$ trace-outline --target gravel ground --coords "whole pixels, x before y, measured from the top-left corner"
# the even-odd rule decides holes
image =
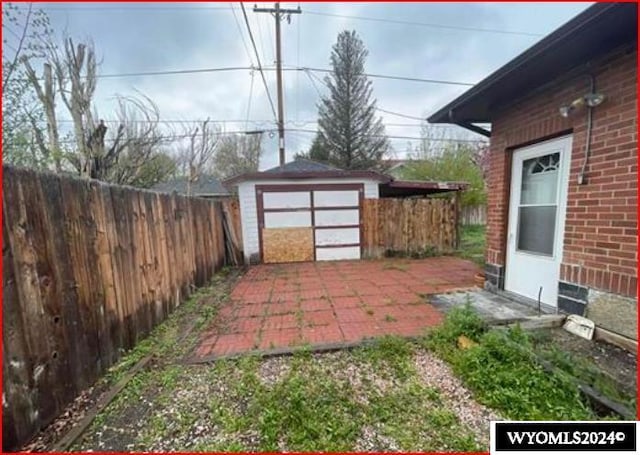
[[[255,421],[241,421],[256,404],[251,382],[246,383],[247,377],[255,377],[264,390],[273,390],[295,372],[309,378],[309,382],[319,383],[325,379],[349,388],[349,397],[365,413],[387,396],[407,390],[407,384],[415,384],[435,392],[425,397],[420,409],[454,415],[458,423],[446,430],[469,435],[480,447],[488,448],[490,419],[499,419],[498,415],[475,402],[472,395],[454,375],[446,364],[425,350],[416,347],[415,352],[407,357],[409,376],[403,376],[384,362],[350,351],[314,354],[306,358],[276,357],[209,365],[169,366],[162,370],[149,372],[144,387],[135,393],[117,399],[73,449],[84,451],[110,451],[115,450],[160,452],[183,451],[262,451],[263,437]],[[407,450],[407,434],[390,432],[386,422],[396,423],[398,419],[407,418],[407,412],[389,409],[390,416],[354,416],[362,425],[349,450],[360,452],[398,452]],[[438,441],[447,438],[419,415],[399,427],[417,442],[414,451],[425,450],[417,441],[427,441],[433,435]],[[296,450],[287,443],[287,434],[277,438],[277,450],[284,452]],[[450,448],[446,442],[434,442],[442,451]]]
[[[415,361],[418,373],[425,383],[440,390],[442,397],[448,408],[452,410],[461,422],[472,430],[478,442],[487,447],[489,446],[489,438],[490,420],[502,420],[501,416],[494,411],[476,402],[471,393],[453,373],[449,365],[428,352],[423,351],[417,355]]]

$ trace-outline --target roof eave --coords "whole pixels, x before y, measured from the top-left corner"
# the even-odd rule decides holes
[[[480,97],[495,85],[499,83],[511,73],[529,64],[536,58],[570,36],[610,11],[618,5],[617,3],[600,3],[590,7],[572,19],[494,72],[452,101],[427,118],[428,123],[441,123],[471,125],[475,123],[485,123],[490,122],[492,118],[456,118],[456,109],[471,101],[475,98]]]

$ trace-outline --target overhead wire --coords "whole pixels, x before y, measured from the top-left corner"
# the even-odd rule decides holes
[[[274,116],[274,120],[277,122],[278,117],[276,111],[269,89],[264,73],[260,59],[258,53],[257,47],[253,36],[244,4],[240,2],[245,22],[258,64],[258,69],[260,72],[265,88],[271,109]]]
[[[534,37],[539,37],[543,36],[542,34],[530,32],[525,32],[488,28],[472,27],[431,23],[427,23],[414,21],[401,20],[360,16],[339,14],[305,10],[305,14],[328,17],[342,18],[383,23],[391,23],[401,25],[406,25],[462,31],[499,34],[518,35]]]
[[[253,65],[253,59],[249,50],[248,46],[244,37],[241,26],[236,14],[235,9],[232,2],[230,2],[230,7],[239,33],[245,50],[247,55],[249,59],[249,63],[252,67]]]
[[[249,94],[248,100],[247,111],[246,116],[245,129],[248,129],[249,118],[250,116],[251,104],[253,92],[254,78],[254,73],[252,70],[251,74],[251,78]]]
[[[374,17],[331,13],[305,10],[305,14],[326,17],[358,20],[381,23],[387,23],[401,25],[406,25],[471,32],[516,35],[535,37],[540,37],[544,34],[534,32],[475,27],[455,25],[431,23],[396,19]],[[133,6],[94,6],[88,7],[49,5],[43,5],[40,9],[51,11],[73,11],[80,12],[103,11],[132,11],[136,10],[153,11],[170,11],[193,10],[223,11],[231,8],[227,7],[220,7],[187,5],[183,6],[157,6],[153,7]],[[18,6],[17,9],[26,9],[26,7]]]

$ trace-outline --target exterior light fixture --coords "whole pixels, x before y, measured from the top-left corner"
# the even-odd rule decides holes
[[[602,93],[589,93],[573,101],[569,105],[564,105],[559,108],[559,112],[562,117],[567,118],[576,110],[586,105],[588,108],[592,108],[598,106],[604,101],[605,97]]]
[[[605,96],[603,94],[599,93],[591,93],[584,96],[584,100],[588,107],[595,107],[599,105],[605,100]]]

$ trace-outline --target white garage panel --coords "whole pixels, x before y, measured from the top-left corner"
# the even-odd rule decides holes
[[[330,207],[359,206],[359,192],[351,190],[349,191],[314,191],[314,207]]]
[[[293,211],[291,212],[264,212],[264,218],[265,228],[275,228],[298,227],[311,227],[311,211]]]
[[[306,208],[311,206],[310,197],[310,192],[306,191],[307,192],[263,192],[263,209]]]
[[[319,229],[315,231],[315,245],[328,245],[351,244],[360,244],[360,232],[359,228],[339,228],[337,229]]]
[[[359,225],[359,209],[354,209],[352,210],[347,209],[343,210],[315,210],[314,213],[316,226],[332,226],[355,225]]]
[[[316,260],[320,261],[323,260],[333,260],[356,259],[360,259],[360,247],[335,247],[333,248],[316,248]]]

